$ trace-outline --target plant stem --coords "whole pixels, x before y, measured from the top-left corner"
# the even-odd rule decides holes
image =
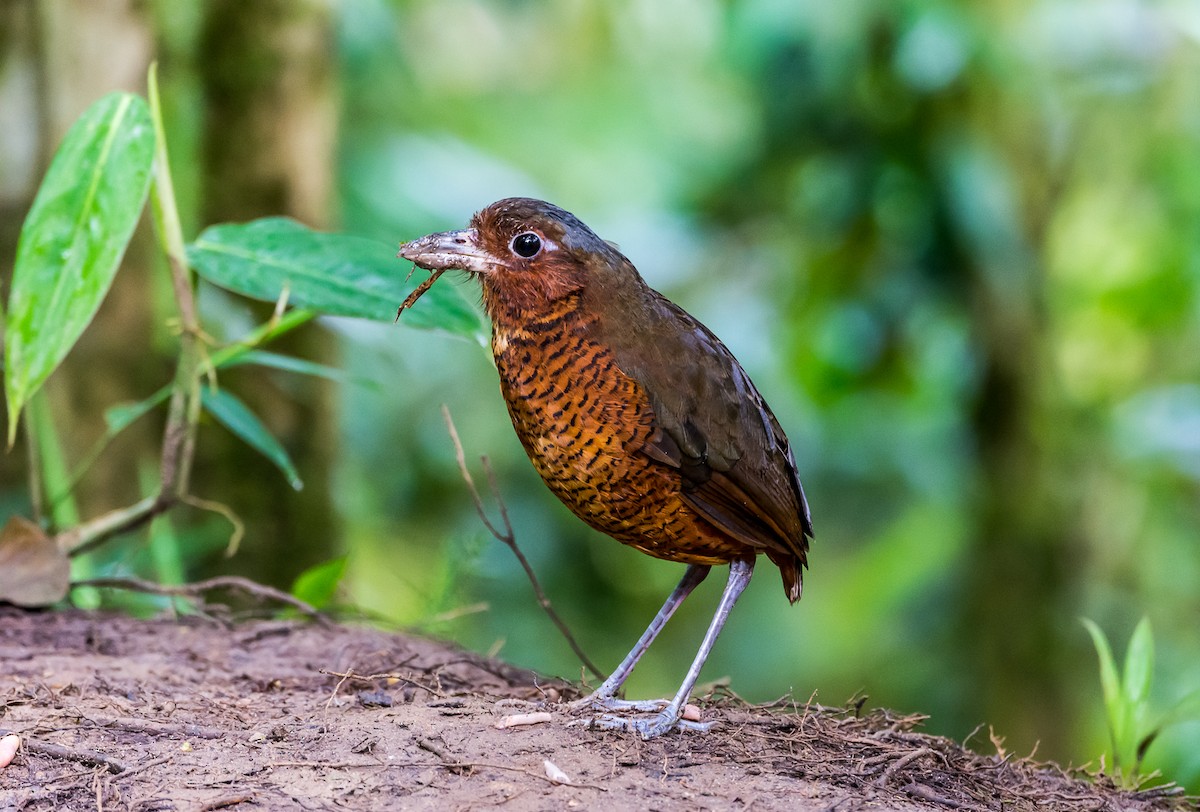
[[[192,276],[187,264],[184,239],[173,189],[157,84],[156,65],[151,65],[148,77],[148,94],[156,135],[155,174],[151,189],[151,206],[159,239],[167,259],[173,288],[181,319],[180,350],[164,434],[160,473],[159,498],[181,498],[187,493],[200,409],[198,373],[202,362],[202,352],[199,344],[200,324],[196,309]]]
[[[53,528],[72,528],[79,525],[79,510],[69,486],[69,470],[61,440],[53,421],[47,388],[42,387],[30,400],[25,413],[26,429],[31,440],[31,447],[37,447],[46,512]],[[77,557],[70,563],[73,578],[85,579],[95,574],[95,563],[86,557]],[[93,609],[99,607],[99,594],[92,588],[76,594],[76,604],[82,608]]]
[[[78,508],[67,486],[69,482],[69,472],[61,440],[55,429],[46,390],[42,388],[30,400],[26,415],[26,427],[40,462],[41,491],[45,500],[44,506],[53,527],[58,528],[75,526],[79,521]]]
[[[212,368],[220,368],[248,352],[312,320],[317,316],[316,312],[304,310],[290,310],[255,329],[243,339],[213,352],[209,360]]]
[[[114,510],[57,534],[55,540],[60,550],[73,557],[85,552],[111,537],[136,527],[174,504],[174,499],[163,499],[156,495],[146,497],[131,506]]]

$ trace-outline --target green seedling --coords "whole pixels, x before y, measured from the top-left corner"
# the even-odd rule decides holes
[[[1086,618],[1080,619],[1091,637],[1099,658],[1099,670],[1111,747],[1112,772],[1119,785],[1131,788],[1139,786],[1146,778],[1142,773],[1142,766],[1148,748],[1168,726],[1182,722],[1200,719],[1200,688],[1182,697],[1166,712],[1151,723],[1150,691],[1155,657],[1152,628],[1148,618],[1143,617],[1135,628],[1126,650],[1123,672],[1119,675],[1112,649],[1106,636],[1097,624]]]

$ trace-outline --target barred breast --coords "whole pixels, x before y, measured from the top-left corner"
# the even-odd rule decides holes
[[[556,301],[552,307],[522,321],[500,318],[493,321],[492,346],[503,396],[515,429],[533,465],[554,494],[579,517],[594,528],[655,557],[684,563],[718,564],[755,551],[705,520],[680,498],[683,483],[680,473],[642,452],[656,431],[652,407],[644,390],[618,368],[608,348],[592,339],[595,316],[579,310],[577,294]]]

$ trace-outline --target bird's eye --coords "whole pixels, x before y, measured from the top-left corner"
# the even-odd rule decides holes
[[[537,254],[542,248],[542,242],[539,236],[532,232],[524,232],[514,237],[511,244],[512,251],[519,256],[525,258],[531,258]]]

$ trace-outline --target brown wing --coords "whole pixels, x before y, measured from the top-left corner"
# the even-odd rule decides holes
[[[641,312],[625,314],[624,324],[638,323],[637,330],[608,331],[618,365],[647,391],[655,416],[656,431],[642,452],[679,470],[683,483],[683,498],[705,518],[737,540],[768,552],[776,562],[794,557],[793,569],[805,565],[809,538],[812,534],[811,520],[788,440],[747,374],[721,341],[693,317],[647,287],[644,298],[623,303]]]

